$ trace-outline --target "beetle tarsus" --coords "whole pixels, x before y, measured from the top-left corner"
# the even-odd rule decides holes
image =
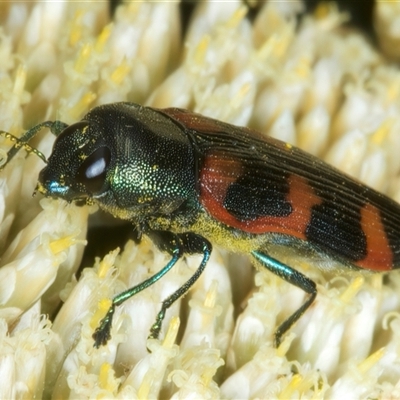
[[[107,343],[111,338],[111,332],[112,318],[107,315],[100,323],[99,328],[98,326],[92,336],[94,340],[94,348],[98,348],[107,344]]]
[[[150,335],[149,333],[148,339],[158,339],[161,330],[162,324],[162,322],[164,318],[164,314],[160,319],[160,313],[159,313],[156,321],[152,326],[150,330]]]

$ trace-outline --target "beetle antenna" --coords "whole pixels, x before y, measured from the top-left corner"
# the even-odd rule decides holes
[[[9,133],[4,131],[0,131],[0,136],[3,136],[8,139],[14,142],[15,143],[12,149],[16,150],[15,154],[20,148],[23,148],[28,154],[30,153],[34,153],[46,163],[47,163],[47,160],[43,153],[29,145],[29,144],[25,142],[13,135]],[[3,158],[3,156],[0,160],[0,170],[4,168],[8,163],[11,159],[14,154],[10,156],[11,149],[7,154],[7,156]]]
[[[41,129],[46,127],[50,129],[52,133],[56,136],[60,134],[62,130],[66,128],[68,125],[60,121],[46,121],[39,124],[26,131],[24,135],[20,138],[17,137],[5,131],[0,131],[0,135],[10,140],[14,143],[13,147],[5,154],[5,152],[0,150],[0,170],[4,169],[5,167],[18,152],[22,147],[28,154],[33,153],[39,157],[43,161],[47,164],[47,160],[44,154],[37,149],[29,145],[28,143]]]

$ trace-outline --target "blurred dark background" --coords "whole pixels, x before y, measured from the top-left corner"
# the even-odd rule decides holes
[[[348,12],[351,16],[351,21],[348,23],[362,30],[370,36],[374,36],[373,23],[373,16],[374,0],[334,0],[338,5],[340,10]],[[306,7],[307,12],[312,12],[315,8],[322,1],[318,0],[304,0]]]
[[[372,16],[374,4],[374,0],[334,0],[338,5],[340,10],[349,12],[351,16],[351,20],[350,24],[359,28],[372,37],[374,36],[372,20]],[[180,4],[183,32],[185,32],[190,16],[199,0],[182,0]],[[306,12],[312,12],[318,4],[322,2],[321,0],[303,0],[306,6]],[[249,17],[251,18],[255,16],[258,10],[264,2],[269,0],[258,1],[258,5],[252,8],[249,13]],[[121,0],[110,0],[110,13],[112,16]]]

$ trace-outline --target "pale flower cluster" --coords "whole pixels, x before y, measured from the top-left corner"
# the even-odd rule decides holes
[[[146,240],[138,246],[129,241],[123,251],[117,249],[75,278],[84,248],[89,208],[32,196],[43,161],[22,151],[0,173],[0,399],[34,398],[223,399],[400,398],[400,280],[396,271],[384,278],[380,275],[337,275],[334,262],[329,276],[312,267],[312,259],[294,265],[319,284],[317,301],[289,333],[277,350],[272,345],[274,329],[304,301],[304,293],[264,270],[254,274],[247,258],[215,250],[202,278],[184,299],[175,303],[167,313],[160,340],[146,340],[162,301],[192,275],[200,260],[196,256],[180,262],[164,278],[117,309],[108,345],[95,350],[92,335],[115,294],[148,278],[168,262],[168,258]],[[295,18],[302,10],[301,0],[263,3],[254,21],[246,17],[247,7],[240,1],[223,2],[205,1],[197,3],[184,38],[180,30],[179,3],[170,2],[130,2],[120,5],[110,20],[107,2],[0,2],[0,129],[19,136],[28,128],[49,118],[74,123],[93,106],[118,101],[131,101],[157,107],[179,106],[239,125],[246,125],[299,146],[400,201],[400,133],[400,69],[384,57],[399,58],[400,7],[394,2],[377,2],[375,21],[380,46],[375,49],[360,32],[342,27],[347,18],[332,5],[323,4],[313,15]],[[30,144],[49,156],[54,138],[46,132]],[[12,144],[8,139],[0,138],[0,160]]]

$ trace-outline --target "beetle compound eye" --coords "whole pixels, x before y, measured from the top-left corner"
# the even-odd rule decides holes
[[[81,165],[78,170],[76,177],[77,182],[82,184],[92,193],[98,192],[102,189],[106,175],[108,165],[109,165],[111,157],[111,153],[109,147],[100,147],[87,157]]]

